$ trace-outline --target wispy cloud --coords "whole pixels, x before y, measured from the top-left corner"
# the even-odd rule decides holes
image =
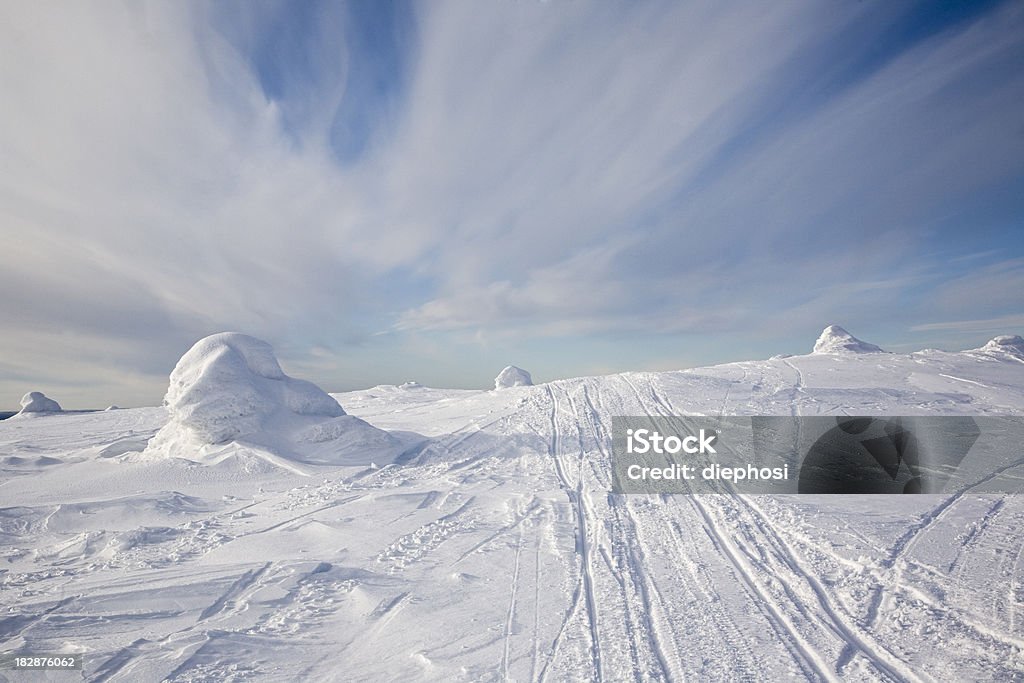
[[[885,28],[917,25],[918,5],[789,3],[645,3],[607,6],[576,3],[432,3],[377,11],[334,3],[168,3],[83,5],[8,4],[0,12],[0,154],[0,270],[3,371],[0,394],[18,397],[28,376],[38,376],[87,401],[154,401],[163,389],[156,380],[197,336],[233,327],[266,337],[297,359],[317,348],[323,383],[336,388],[374,375],[387,382],[415,372],[422,381],[480,384],[515,352],[569,374],[607,361],[566,349],[559,336],[601,353],[600,339],[614,339],[624,363],[647,365],[645,335],[688,335],[687,360],[747,350],[714,335],[764,336],[767,354],[833,320],[896,337],[910,326],[970,315],[970,301],[985,297],[985,317],[1018,321],[1021,247],[994,228],[1020,208],[1024,139],[1016,113],[1024,96],[1024,10],[1011,2],[907,38]],[[440,351],[465,362],[439,363]]]
[[[1024,315],[1008,315],[995,318],[978,320],[962,320],[922,324],[913,326],[911,329],[916,332],[939,331],[951,331],[971,333],[990,333],[1004,330],[1024,328]]]

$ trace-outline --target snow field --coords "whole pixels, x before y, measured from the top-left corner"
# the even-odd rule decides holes
[[[86,653],[84,678],[91,681],[492,680],[1010,680],[1024,676],[1024,501],[1020,495],[981,495],[967,488],[947,496],[625,496],[608,494],[612,415],[1019,414],[1024,410],[1024,363],[1001,343],[999,348],[960,353],[816,354],[666,373],[635,373],[566,380],[501,392],[387,387],[334,395],[350,415],[401,441],[403,450],[393,464],[368,465],[390,442],[363,442],[351,460],[328,458],[348,430],[324,427],[323,441],[289,439],[275,445],[220,444],[233,455],[144,454],[148,440],[169,423],[166,409],[134,409],[0,422],[0,640],[5,650]]]

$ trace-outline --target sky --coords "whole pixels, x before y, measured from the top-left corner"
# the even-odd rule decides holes
[[[666,370],[809,351],[821,329],[832,322],[891,351],[976,348],[994,335],[1024,333],[1024,5],[1019,2],[590,2],[513,0],[414,2],[23,2],[0,0],[0,408],[15,409],[23,392],[40,389],[70,408],[160,404],[174,362],[200,337],[231,329],[273,343],[286,371],[335,391],[415,380],[433,386],[484,388],[510,362],[530,370],[536,381],[630,370]]]

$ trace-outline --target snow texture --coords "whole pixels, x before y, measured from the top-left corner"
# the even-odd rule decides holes
[[[52,413],[61,412],[62,408],[56,401],[45,396],[42,392],[33,391],[25,394],[20,401],[21,409],[19,414],[46,413]]]
[[[884,351],[880,347],[860,340],[855,337],[838,325],[830,325],[823,330],[813,348],[813,354],[857,353],[879,353]]]
[[[229,332],[212,335],[197,342],[179,361],[172,372],[165,402],[171,419],[148,444],[147,453],[183,457],[198,453],[200,462],[219,463],[226,457],[247,460],[246,468],[251,469],[253,457],[277,467],[290,467],[284,460],[351,462],[370,445],[375,455],[393,455],[398,443],[393,438],[358,419],[347,415],[335,399],[311,382],[290,377],[283,372],[270,345],[256,338],[238,333]],[[232,443],[247,445],[248,450],[214,448]]]
[[[1024,415],[1024,363],[1001,341],[995,353],[926,351],[909,354],[811,354],[670,372],[637,372],[562,380],[509,392],[382,386],[338,395],[349,416],[302,416],[274,403],[287,417],[283,432],[265,415],[258,438],[278,441],[277,459],[223,461],[204,467],[179,457],[141,458],[149,436],[178,420],[162,407],[63,415],[60,420],[0,420],[0,556],[0,636],[5,652],[83,653],[85,666],[72,677],[90,681],[626,681],[885,681],[1024,680],[1024,496],[980,493],[969,486],[948,494],[911,496],[609,495],[612,418],[617,415]],[[242,377],[241,388],[284,381],[267,354],[243,373],[239,356],[225,377]],[[401,458],[392,458],[393,440],[408,432],[423,435]],[[240,453],[256,447],[232,442],[210,451]],[[1024,457],[1017,453],[1006,471],[1024,472]],[[0,671],[0,680],[28,680],[12,672]]]
[[[272,420],[289,414],[331,417],[345,415],[337,401],[310,382],[289,377],[283,373],[270,345],[252,337],[237,333],[219,333],[200,340],[181,358],[170,375],[170,384],[165,400],[175,426],[188,431],[202,443],[221,444],[262,430]]]
[[[1015,358],[1024,360],[1024,338],[1017,335],[1001,335],[992,339],[977,351],[982,353],[998,355],[1007,355]]]
[[[494,380],[495,389],[503,389],[520,386],[532,386],[533,382],[529,372],[513,365],[509,365],[502,370]]]

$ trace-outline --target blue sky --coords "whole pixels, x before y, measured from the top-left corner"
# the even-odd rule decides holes
[[[198,338],[223,329],[247,332],[274,343],[287,370],[334,391],[409,380],[440,386],[483,387],[508,362],[528,368],[538,380],[633,369],[668,369],[808,351],[821,328],[832,322],[893,351],[974,348],[996,334],[1024,332],[1024,6],[1015,2],[706,3],[462,2],[236,2],[212,3],[6,3],[0,10],[0,151],[1,316],[0,405],[15,406],[22,392],[42,389],[72,407],[159,403],[174,361]]]

